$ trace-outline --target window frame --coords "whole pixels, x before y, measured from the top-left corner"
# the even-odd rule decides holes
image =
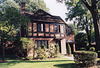
[[[58,25],[56,24],[54,28],[55,28],[55,33],[60,33],[60,25]]]
[[[45,32],[45,24],[41,23],[37,23],[37,31],[40,32]]]
[[[46,48],[48,48],[48,40],[35,40],[36,47],[42,47],[44,44]],[[46,43],[47,45],[45,45]],[[40,44],[39,45],[39,43],[40,43]]]

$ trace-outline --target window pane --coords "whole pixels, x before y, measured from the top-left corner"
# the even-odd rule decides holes
[[[41,24],[38,24],[38,31],[41,31]]]
[[[37,47],[43,47],[44,44],[47,49],[48,47],[48,41],[46,40],[40,41],[42,40],[38,40],[36,41]]]
[[[43,24],[41,24],[41,31],[43,31]]]
[[[38,31],[44,31],[43,26],[43,24],[39,23],[38,24]]]
[[[60,30],[60,25],[55,25],[55,32],[58,32],[59,34]]]

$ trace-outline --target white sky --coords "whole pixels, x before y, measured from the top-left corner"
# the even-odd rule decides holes
[[[59,16],[65,21],[66,16],[65,13],[68,12],[66,7],[64,3],[57,3],[56,0],[44,0],[47,6],[50,10],[49,11],[51,15]],[[67,21],[67,23],[71,23],[73,22]]]

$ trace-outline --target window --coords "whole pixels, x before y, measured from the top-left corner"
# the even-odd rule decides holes
[[[35,42],[37,47],[41,47],[41,49],[44,45],[47,49],[48,47],[48,41],[46,40],[36,40]]]
[[[40,32],[43,32],[44,30],[44,25],[40,23],[38,23],[38,28],[36,29]]]
[[[60,25],[55,25],[55,32],[58,33],[60,32]]]
[[[68,27],[66,30],[66,36],[69,36],[70,34],[70,29]]]

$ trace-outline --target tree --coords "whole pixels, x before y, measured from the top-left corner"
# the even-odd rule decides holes
[[[100,1],[98,0],[93,0],[89,1],[92,3],[90,5],[87,0],[81,0],[85,5],[90,12],[91,12],[93,20],[94,27],[95,33],[96,47],[96,51],[97,53],[100,48],[99,44],[100,46],[100,20],[98,10],[98,4]]]
[[[4,61],[5,61],[4,56],[5,58],[5,52],[4,48],[5,40],[7,39],[7,35],[10,35],[11,33],[14,34],[13,31],[18,31],[16,30],[20,29],[20,25],[22,24],[26,26],[27,26],[27,24],[29,21],[30,20],[26,17],[21,15],[17,9],[13,7],[9,7],[5,8],[5,11],[3,12],[1,12],[0,17],[1,15],[0,22],[0,28],[1,26],[0,32],[1,44],[3,51],[3,58],[2,56],[3,60]]]
[[[75,42],[76,46],[76,49],[79,50],[82,48],[86,48],[88,44],[87,40],[88,42],[87,35],[84,33],[79,33],[75,36],[75,40],[76,44]]]
[[[99,8],[100,10],[100,7],[97,6],[100,5],[100,0],[77,0],[75,1],[74,1],[77,5],[77,2],[81,1],[86,7],[90,12],[92,16],[93,20],[94,28],[95,34],[96,48],[96,52],[98,52],[100,48],[99,46],[100,44],[100,20],[98,10],[99,10],[100,12]],[[73,1],[73,0],[70,0],[71,4]],[[61,0],[57,0],[59,1]],[[63,1],[64,0],[62,0],[62,1]],[[81,5],[82,5],[82,4],[81,3]]]
[[[39,9],[41,9],[47,12],[50,10],[47,8],[45,3],[44,0],[29,0],[29,2],[26,2],[26,11],[33,12],[33,13],[37,11]]]
[[[76,24],[78,29],[83,30],[85,30],[88,38],[89,45],[91,45],[91,33],[93,30],[92,26],[93,24],[91,18],[91,16],[88,11],[84,8],[82,7],[85,7],[81,5],[81,1],[79,1],[76,5],[75,3],[77,2],[68,2],[70,1],[66,2],[67,8],[69,11],[67,14],[67,16],[66,20],[70,19],[69,20],[75,19],[74,24],[75,25]],[[77,9],[77,10],[76,11],[76,9]]]
[[[82,30],[78,27],[77,26],[76,24],[68,24],[68,26],[72,29],[70,30],[74,31],[74,35],[76,36],[79,32],[80,31]]]
[[[19,4],[12,0],[6,0],[8,1],[4,1],[0,7],[2,10],[3,12],[5,8],[10,7],[15,7],[13,8],[19,9],[20,8]]]
[[[47,12],[49,12],[49,10],[46,6],[46,2],[45,4],[44,0],[27,0],[25,1],[26,5],[26,11],[30,12],[34,12],[33,13],[37,11],[39,9],[41,9]],[[5,5],[2,5],[7,7],[8,6],[12,6],[16,8],[17,7],[18,7],[20,11],[20,5],[23,0],[7,0],[0,2],[4,4]]]

